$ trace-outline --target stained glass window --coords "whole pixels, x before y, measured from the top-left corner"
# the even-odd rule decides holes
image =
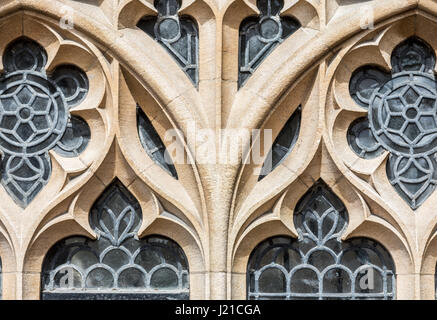
[[[281,43],[288,37],[300,28],[300,24],[296,19],[285,16],[280,16],[280,12],[284,5],[283,0],[257,0],[257,6],[260,11],[260,17],[248,17],[240,24],[239,39],[239,75],[238,84],[240,88],[247,80],[266,57]]]
[[[294,217],[294,223],[299,236],[298,239],[282,236],[268,239],[258,245],[250,256],[247,273],[248,293],[248,299],[395,299],[395,277],[394,264],[390,255],[384,247],[375,241],[367,238],[355,238],[345,241],[340,240],[348,224],[348,215],[342,201],[320,180],[306,193],[296,206]]]
[[[158,17],[145,17],[138,22],[137,26],[161,44],[177,62],[193,83],[197,86],[199,81],[198,77],[198,29],[197,24],[193,18],[185,15],[179,16],[178,12],[180,8],[181,4],[179,0],[155,0],[154,4],[158,12]]]
[[[96,202],[93,206],[90,215],[90,224],[97,235],[97,240],[93,240],[83,237],[72,237],[62,240],[53,246],[46,255],[43,265],[42,284],[42,299],[63,299],[88,300],[103,299],[107,300],[118,299],[189,299],[189,275],[187,259],[183,251],[173,240],[160,236],[150,236],[139,240],[137,234],[142,221],[142,215],[139,203],[127,189],[118,181],[114,181]]]
[[[368,116],[353,123],[348,133],[348,141],[353,151],[359,156],[365,159],[377,157],[385,151],[390,153],[386,168],[387,177],[400,196],[415,210],[434,192],[437,181],[437,164],[435,156],[437,151],[437,102],[436,79],[434,74],[435,58],[434,52],[428,44],[416,37],[412,37],[397,46],[392,53],[391,61],[392,67],[391,74],[375,66],[364,66],[354,72],[350,81],[350,93],[355,102],[368,111]]]
[[[261,180],[277,167],[280,163],[284,161],[286,157],[290,154],[298,138],[300,130],[301,116],[301,107],[299,107],[292,115],[286,123],[280,132],[273,144],[272,148],[268,154],[261,170],[261,173],[258,180]]]
[[[151,159],[152,159],[162,168],[166,171],[173,177],[178,180],[178,176],[172,160],[163,143],[161,139],[149,119],[139,106],[137,106],[137,120],[138,132],[141,144]]]
[[[0,78],[0,151],[3,155],[1,161],[2,176],[1,181],[3,186],[18,205],[25,207],[30,203],[47,183],[51,175],[52,166],[49,151],[53,149],[63,157],[75,157],[85,150],[90,138],[90,129],[87,123],[79,117],[70,115],[69,109],[77,105],[84,100],[88,91],[88,80],[85,73],[77,67],[70,65],[62,65],[57,67],[51,75],[47,74],[45,70],[47,62],[47,53],[38,43],[26,38],[20,38],[6,48],[3,58],[5,71]]]

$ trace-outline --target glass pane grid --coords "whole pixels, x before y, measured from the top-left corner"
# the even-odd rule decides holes
[[[294,222],[299,235],[298,239],[283,237],[271,238],[261,243],[254,251],[249,260],[247,276],[248,289],[247,294],[249,299],[395,299],[395,279],[394,264],[388,251],[374,240],[363,238],[355,238],[342,242],[341,237],[347,227],[348,217],[345,207],[342,203],[323,182],[319,180],[297,204],[294,215]]]
[[[189,274],[187,260],[181,248],[175,243],[169,239],[157,236],[151,236],[144,239],[138,239],[137,235],[142,219],[140,205],[130,192],[117,180],[106,190],[93,206],[90,215],[90,225],[98,236],[98,240],[92,240],[82,237],[73,237],[62,240],[53,247],[46,256],[43,267],[42,292],[42,298],[53,299],[88,299],[93,296],[97,299],[139,299],[143,298],[158,299],[165,299],[182,298],[189,295]]]

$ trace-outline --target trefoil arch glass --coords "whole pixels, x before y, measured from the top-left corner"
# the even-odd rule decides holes
[[[323,181],[319,181],[304,195],[295,208],[294,222],[298,235],[298,239],[282,236],[274,237],[266,240],[257,246],[250,256],[247,271],[247,293],[248,299],[320,299],[395,299],[395,272],[393,260],[387,250],[376,241],[366,238],[354,238],[343,242],[341,238],[346,229],[348,222],[348,214],[342,202],[328,187]]]
[[[51,248],[44,259],[42,275],[42,299],[59,299],[92,300],[99,299],[109,300],[178,299],[189,299],[189,274],[187,258],[181,248],[173,241],[165,237],[152,235],[140,240],[137,235],[142,221],[142,215],[140,205],[134,197],[117,179],[105,191],[92,207],[89,218],[91,227],[97,235],[97,239],[93,240],[83,237],[71,237],[60,241]]]
[[[158,17],[148,16],[144,17],[138,22],[137,26],[162,45],[175,60],[197,88],[199,79],[198,50],[199,52],[199,34],[196,21],[192,17],[185,15],[179,16],[178,12],[181,6],[180,0],[155,0],[154,5],[158,12]]]
[[[282,42],[301,27],[300,23],[295,18],[284,16],[280,16],[280,12],[284,5],[283,0],[257,0],[256,4],[260,12],[260,16],[256,17],[249,17],[242,21],[239,32],[239,61],[238,86],[242,87],[250,76],[251,76],[265,58]]]

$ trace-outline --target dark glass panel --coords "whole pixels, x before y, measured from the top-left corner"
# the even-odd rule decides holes
[[[355,238],[342,242],[341,237],[347,226],[348,216],[343,204],[339,198],[333,193],[323,181],[319,181],[304,195],[295,208],[294,221],[299,238],[293,239],[286,237],[276,237],[268,239],[257,246],[250,256],[247,271],[247,289],[248,299],[395,299],[394,281],[395,280],[394,263],[388,251],[377,242],[366,238]]]

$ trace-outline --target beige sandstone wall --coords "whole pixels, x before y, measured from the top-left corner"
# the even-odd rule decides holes
[[[0,187],[0,255],[3,267],[3,299],[39,299],[41,265],[45,254],[56,241],[71,235],[95,236],[88,223],[89,208],[115,176],[136,196],[142,207],[144,219],[139,235],[160,234],[173,238],[185,250],[190,266],[191,299],[244,299],[246,295],[246,268],[249,254],[258,243],[273,235],[297,236],[292,217],[294,207],[301,196],[321,177],[345,204],[349,214],[349,225],[344,238],[367,236],[380,242],[389,250],[397,267],[397,299],[433,299],[436,258],[437,192],[414,212],[395,192],[385,174],[387,154],[372,161],[360,160],[348,146],[345,133],[351,122],[363,114],[350,98],[348,84],[352,71],[361,65],[372,63],[390,66],[390,54],[394,47],[409,36],[418,35],[437,50],[437,2],[433,0],[383,0],[361,1],[326,0],[285,0],[283,14],[295,16],[303,27],[276,48],[241,89],[237,90],[238,68],[238,27],[243,19],[258,12],[254,0],[183,0],[181,14],[189,14],[197,20],[200,34],[199,49],[200,80],[198,90],[163,48],[135,26],[141,16],[155,13],[152,0],[0,0],[0,56],[10,41],[22,35],[32,38],[46,48],[51,67],[63,62],[74,63],[86,71],[90,81],[90,92],[81,107],[72,111],[87,120],[93,133],[90,145],[79,158],[64,159],[51,152],[53,172],[49,183],[27,208],[19,208]],[[160,135],[172,128],[178,128],[186,135],[193,125],[199,129],[211,128],[216,134],[216,146],[218,150],[226,143],[222,128],[272,129],[275,137],[294,110],[302,104],[302,129],[294,150],[281,165],[259,183],[253,172],[260,164],[241,165],[241,152],[235,147],[236,162],[207,163],[205,154],[197,154],[191,164],[175,164],[180,180],[174,180],[148,157],[137,138],[135,106],[137,101],[142,106]],[[200,142],[186,141],[180,142],[189,158]],[[61,27],[67,15],[74,23],[72,28]],[[372,13],[373,19],[363,23],[363,12]],[[164,209],[173,213],[175,217],[162,215]]]

